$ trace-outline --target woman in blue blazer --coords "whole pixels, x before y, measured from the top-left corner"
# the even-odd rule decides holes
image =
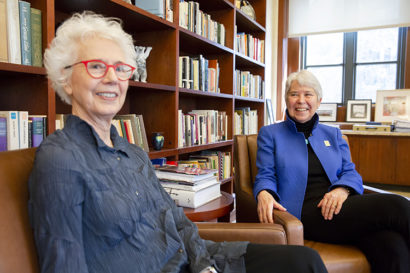
[[[285,122],[262,127],[258,136],[257,166],[258,170],[254,186],[254,195],[258,203],[258,216],[262,223],[273,223],[273,209],[286,210],[300,219],[304,225],[305,239],[333,243],[347,243],[356,245],[366,254],[373,272],[391,272],[398,273],[410,272],[409,258],[410,236],[410,202],[402,196],[387,194],[363,194],[363,182],[350,158],[350,151],[338,128],[320,124],[316,111],[322,101],[322,90],[320,84],[314,75],[307,70],[290,74],[286,84],[285,98],[287,107]]]

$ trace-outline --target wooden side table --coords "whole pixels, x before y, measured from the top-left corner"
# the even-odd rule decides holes
[[[221,197],[218,198],[195,209],[189,208],[184,208],[184,213],[191,221],[196,222],[201,222],[208,221],[216,219],[220,222],[230,222],[230,213],[233,209],[234,205],[233,203],[233,199],[232,195],[225,192],[221,191]]]

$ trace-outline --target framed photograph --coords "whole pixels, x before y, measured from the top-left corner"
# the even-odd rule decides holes
[[[378,90],[377,93],[376,100],[375,121],[380,122],[391,122],[396,119],[406,120],[410,120],[410,89],[397,89],[395,90]]]
[[[272,103],[271,99],[266,99],[266,108],[267,112],[268,124],[273,124],[274,122],[274,116],[273,112]]]
[[[347,106],[346,119],[347,122],[367,122],[371,120],[371,111],[372,101],[363,99],[364,100],[348,100]]]
[[[321,103],[319,107],[316,112],[319,116],[319,121],[323,122],[324,121],[336,121],[337,115],[337,103]]]

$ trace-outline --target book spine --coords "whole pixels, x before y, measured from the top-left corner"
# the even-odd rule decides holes
[[[20,27],[21,50],[22,65],[30,65],[32,64],[31,55],[31,23],[30,14],[31,16],[30,8],[31,4],[28,2],[19,0],[19,5]]]
[[[6,1],[4,0],[0,0],[0,62],[8,62],[7,33],[7,22],[6,17],[7,13],[6,8]]]
[[[28,138],[28,112],[26,111],[20,111],[18,112],[19,136],[19,148],[21,149],[28,148],[29,143]]]
[[[31,32],[32,50],[31,54],[32,60],[32,65],[35,66],[41,67],[42,65],[42,23],[41,19],[42,15],[40,10],[33,8],[31,8]]]
[[[21,64],[21,55],[20,32],[19,8],[18,0],[6,0],[7,16],[7,31],[8,53],[8,60],[10,63]]]
[[[8,150],[15,150],[19,149],[19,143],[18,122],[18,112],[16,111],[8,111],[7,113],[6,111],[7,117],[7,136]]]
[[[7,118],[5,117],[0,117],[0,151],[6,151],[7,149]]]
[[[43,122],[43,118],[41,117],[29,117],[30,120],[32,120],[32,147],[38,147],[41,143],[44,137],[43,136],[44,127]]]

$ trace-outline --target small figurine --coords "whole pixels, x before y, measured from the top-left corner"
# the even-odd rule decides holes
[[[146,60],[149,55],[151,50],[152,50],[152,47],[135,46],[135,48],[137,55],[137,60],[136,58],[137,65],[137,69],[135,70],[133,79],[136,81],[146,82],[147,77],[146,64]]]
[[[122,0],[127,3],[132,4],[131,1],[132,0]]]

